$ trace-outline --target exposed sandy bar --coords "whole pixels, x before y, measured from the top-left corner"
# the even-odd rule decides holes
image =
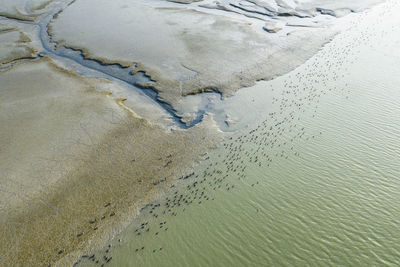
[[[37,50],[30,45],[32,40],[23,32],[19,28],[4,24],[0,24],[0,65],[7,64],[17,60],[24,59],[28,59],[33,58]]]
[[[257,32],[248,21],[235,19],[226,15],[216,15],[185,8],[162,8],[156,6],[157,2],[132,1],[120,0],[113,1],[97,0],[78,1],[78,0],[61,12],[50,25],[50,32],[54,41],[62,45],[82,49],[87,57],[114,62],[129,61],[137,63],[137,71],[144,71],[156,81],[140,86],[155,88],[159,93],[159,98],[175,107],[184,96],[209,91],[216,91],[228,96],[243,87],[252,85],[256,80],[273,78],[290,70],[312,56],[334,33],[322,28],[298,29],[285,36],[271,36],[263,31]]]
[[[59,261],[60,266],[70,265],[76,258],[107,236],[118,230],[122,223],[133,216],[143,204],[165,185],[175,182],[175,178],[186,171],[205,153],[218,142],[220,135],[210,120],[206,120],[200,125],[188,131],[178,130],[167,130],[135,115],[133,111],[125,107],[121,99],[113,99],[109,92],[96,90],[97,86],[105,88],[101,81],[87,79],[59,67],[49,59],[45,58],[34,62],[18,64],[11,69],[0,74],[0,125],[5,125],[0,134],[0,233],[0,253],[1,264],[7,266],[42,266]],[[167,180],[156,186],[154,184],[165,178]],[[112,91],[112,84],[107,85]],[[94,224],[88,223],[95,220]]]
[[[221,136],[209,116],[202,123],[189,131],[165,129],[137,116],[134,105],[127,108],[122,100],[108,94],[116,88],[112,83],[84,78],[60,67],[45,57],[30,63],[16,63],[13,68],[0,74],[0,125],[6,125],[0,133],[0,266],[35,266],[55,263],[59,266],[68,266],[83,253],[98,245],[119,229],[135,215],[140,207],[186,170],[220,140]],[[106,64],[118,62],[123,66],[138,63],[137,71],[143,70],[156,79],[156,83],[143,84],[157,89],[162,99],[177,106],[184,96],[210,90],[219,91],[228,96],[243,86],[251,85],[255,80],[270,78],[288,71],[312,55],[334,33],[318,27],[301,29],[286,26],[276,34],[260,33],[248,21],[192,10],[146,7],[130,2],[131,6],[116,9],[102,14],[94,13],[90,22],[79,16],[68,34],[68,41],[59,40],[60,45],[64,44],[84,51],[85,56],[101,60]],[[140,24],[155,12],[160,15],[157,23]],[[79,30],[85,32],[82,36],[101,39],[82,40],[82,44],[72,44],[72,40],[82,39]],[[6,38],[13,46],[21,39],[15,34]],[[96,12],[105,11],[99,1],[92,6]],[[4,33],[22,31],[6,26]],[[117,24],[104,29],[104,22],[116,22]],[[126,13],[113,17],[114,13],[124,9]],[[94,11],[82,9],[83,15]],[[145,17],[135,17],[140,10]],[[234,122],[235,117],[228,117],[227,122]],[[168,180],[155,186],[163,177]],[[8,50],[3,50],[0,55],[8,55]],[[21,46],[32,47],[26,41]],[[96,52],[92,42],[99,45]],[[115,0],[107,5],[123,2]],[[144,56],[138,59],[135,55]]]
[[[288,0],[270,1],[253,0],[249,1],[232,0],[220,2],[202,1],[188,5],[184,5],[165,1],[123,0],[77,0],[59,14],[52,22],[49,27],[52,40],[64,46],[82,50],[85,56],[105,62],[119,62],[126,66],[128,61],[137,65],[136,72],[141,71],[152,77],[153,82],[138,84],[144,88],[152,88],[159,92],[159,99],[170,104],[179,112],[179,104],[185,96],[207,92],[218,92],[225,96],[231,96],[241,88],[251,86],[258,80],[271,79],[288,72],[303,63],[312,56],[338,32],[332,26],[339,17],[354,11],[362,10],[384,0],[356,1],[350,5],[344,1],[292,1]],[[263,30],[265,22],[278,21],[282,27],[267,31]]]
[[[43,14],[43,10],[54,0],[2,0],[0,7],[0,15],[10,18],[27,21],[34,21],[39,15]]]

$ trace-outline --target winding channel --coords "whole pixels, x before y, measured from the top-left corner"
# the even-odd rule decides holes
[[[187,124],[183,122],[181,117],[177,115],[177,111],[168,103],[164,102],[158,98],[158,92],[153,89],[141,89],[136,85],[140,82],[147,82],[151,81],[151,77],[147,76],[142,71],[132,76],[131,72],[135,69],[135,64],[131,67],[124,67],[119,64],[105,64],[97,60],[85,58],[81,50],[63,47],[56,47],[56,43],[52,42],[48,29],[48,26],[54,17],[74,2],[76,0],[70,0],[57,3],[51,3],[57,6],[49,8],[49,12],[38,17],[37,22],[32,22],[1,16],[0,17],[10,21],[14,21],[20,23],[32,25],[37,25],[39,28],[39,38],[43,51],[39,51],[38,54],[52,57],[52,56],[56,56],[70,60],[87,69],[95,71],[99,73],[101,77],[109,80],[112,78],[126,84],[133,90],[142,92],[156,103],[169,114],[177,127],[184,129],[188,129],[196,125],[202,121],[206,110],[199,110],[196,115],[196,117],[191,123]]]

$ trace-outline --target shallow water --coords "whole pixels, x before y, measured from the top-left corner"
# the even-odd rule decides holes
[[[292,73],[269,82],[261,82],[253,88],[245,89],[248,97],[255,96],[254,105],[236,114],[252,124],[208,156],[188,177],[183,176],[176,187],[172,188],[157,201],[146,207],[130,227],[110,242],[110,246],[92,255],[83,256],[78,264],[89,267],[98,260],[98,265],[121,266],[254,266],[350,265],[355,266],[387,265],[398,266],[400,262],[400,233],[398,229],[400,218],[400,59],[398,55],[400,40],[400,24],[395,15],[400,6],[390,1],[365,15],[348,31],[338,36],[317,55]]]

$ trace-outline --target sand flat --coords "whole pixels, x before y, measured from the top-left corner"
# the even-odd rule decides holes
[[[1,81],[2,87],[0,92],[1,110],[0,120],[2,125],[7,125],[1,132],[1,141],[2,147],[0,165],[2,170],[9,170],[10,176],[3,176],[2,186],[9,184],[11,188],[1,188],[5,191],[2,196],[8,201],[1,204],[9,205],[16,201],[20,201],[38,191],[44,186],[54,182],[64,173],[60,169],[58,174],[55,169],[51,168],[53,162],[61,167],[68,167],[68,160],[61,162],[67,154],[75,152],[79,146],[81,151],[89,141],[93,142],[107,130],[106,125],[108,109],[112,107],[113,103],[108,103],[101,97],[88,92],[94,88],[82,79],[77,78],[71,73],[59,71],[51,60],[47,59],[28,64],[20,64],[15,69],[1,73]],[[114,104],[114,112],[118,112],[118,106]],[[25,187],[23,191],[18,188],[18,184]],[[85,135],[85,131],[90,131],[90,136]],[[43,174],[51,169],[51,174]]]
[[[184,96],[209,91],[217,91],[227,96],[232,94],[240,88],[253,84],[256,80],[269,79],[286,72],[310,58],[334,33],[322,28],[292,29],[291,34],[283,36],[269,34],[261,29],[257,32],[248,21],[230,17],[229,13],[218,15],[181,7],[156,7],[157,2],[151,3],[140,0],[130,1],[123,0],[111,1],[78,0],[62,11],[50,25],[50,30],[53,39],[61,45],[82,49],[86,57],[113,62],[130,61],[137,64],[137,71],[144,71],[156,81],[141,86],[154,88],[160,93],[158,98],[175,106]]]
[[[35,52],[36,54],[36,49],[31,46],[30,43],[32,40],[23,32],[19,28],[11,26],[4,24],[0,24],[0,66],[20,59],[24,59],[33,58]]]
[[[121,227],[122,222],[134,216],[141,205],[154,195],[161,187],[156,186],[165,178],[164,184],[174,183],[177,175],[184,172],[219,140],[219,135],[211,120],[207,120],[189,131],[169,130],[153,125],[146,120],[138,117],[124,106],[122,102],[109,96],[107,92],[95,90],[98,82],[87,79],[59,67],[49,59],[45,58],[29,63],[18,64],[11,69],[0,74],[1,89],[0,94],[0,125],[8,125],[0,132],[1,212],[1,260],[5,265],[46,265],[61,260],[60,266],[68,265],[81,253]],[[96,224],[89,223],[95,219]]]
[[[115,80],[109,81],[85,78],[61,67],[58,63],[46,57],[32,59],[35,46],[45,51],[39,41],[39,22],[34,22],[51,1],[41,0],[6,1],[0,8],[0,16],[5,16],[12,26],[0,26],[0,64],[7,64],[0,72],[0,238],[0,265],[34,266],[43,265],[69,266],[81,256],[105,245],[105,241],[121,230],[137,215],[140,208],[183,175],[211,149],[218,145],[223,135],[215,124],[213,116],[205,111],[204,119],[192,129],[185,130],[154,124],[146,118],[146,113],[155,113],[148,117],[166,125],[161,111],[137,99],[124,100],[113,94],[124,95],[124,89],[115,85]],[[301,1],[277,0],[271,8],[263,1],[225,1],[226,6],[210,5],[210,1],[182,5],[165,1],[121,0],[76,0],[53,19],[49,30],[58,45],[82,50],[84,56],[107,63],[118,62],[122,67],[136,65],[136,72],[144,72],[151,77],[151,82],[138,85],[153,88],[159,92],[158,98],[170,104],[189,123],[196,118],[197,110],[190,105],[202,101],[183,102],[195,94],[212,91],[228,96],[258,80],[271,79],[289,71],[309,58],[335,34],[335,30],[328,27],[337,17],[363,9],[379,1],[372,0],[345,5],[344,1],[335,2]],[[237,102],[231,115],[218,121],[245,126],[249,117],[239,115],[234,112],[250,113],[253,109],[242,110],[253,100],[246,102]],[[278,27],[271,25],[272,31],[263,30],[266,21],[280,16]],[[196,105],[210,108],[206,101]],[[52,51],[45,52],[60,60]],[[187,106],[194,109],[186,114]]]
[[[28,21],[34,21],[38,16],[42,14],[42,10],[48,6],[53,0],[2,0],[0,6],[0,15],[3,16],[16,19]]]

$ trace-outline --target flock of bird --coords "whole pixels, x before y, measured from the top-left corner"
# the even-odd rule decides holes
[[[303,119],[317,116],[320,103],[324,95],[330,94],[341,95],[345,101],[351,89],[346,82],[345,76],[348,72],[346,68],[357,58],[359,44],[368,44],[371,37],[370,28],[364,26],[359,28],[365,18],[361,17],[349,29],[336,37],[334,43],[330,43],[313,58],[304,65],[302,71],[295,71],[283,78],[283,88],[270,88],[275,94],[272,101],[276,111],[266,114],[260,114],[260,121],[257,126],[229,138],[223,143],[221,147],[212,153],[192,172],[179,178],[176,185],[171,185],[170,192],[163,200],[148,204],[142,208],[139,218],[147,218],[137,223],[132,233],[137,237],[133,241],[136,247],[132,251],[133,257],[147,253],[156,254],[162,252],[166,249],[161,246],[155,247],[145,247],[142,242],[145,235],[150,235],[154,238],[158,238],[169,229],[168,218],[178,215],[194,205],[200,205],[206,202],[215,201],[217,196],[216,191],[233,191],[238,186],[259,186],[259,181],[246,182],[246,169],[251,168],[262,168],[266,173],[271,164],[275,161],[301,156],[300,152],[295,148],[300,139],[305,142],[321,135],[321,131],[316,132],[308,131],[303,123]],[[112,260],[111,249],[122,240],[118,239],[113,245],[109,244],[103,251],[90,255],[83,255],[75,264],[85,266],[92,264],[104,266]]]

